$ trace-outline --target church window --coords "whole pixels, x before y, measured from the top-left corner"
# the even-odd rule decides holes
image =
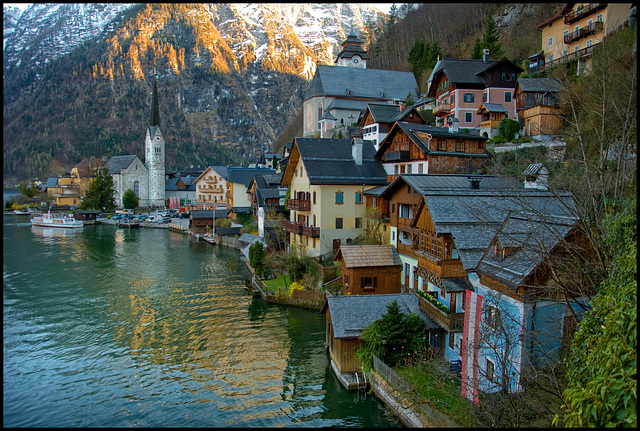
[[[161,155],[162,153],[162,148],[160,146],[156,146],[158,147],[155,147],[155,154],[157,155]]]
[[[134,191],[137,197],[138,195],[139,197],[139,183],[140,182],[136,181],[134,183]]]

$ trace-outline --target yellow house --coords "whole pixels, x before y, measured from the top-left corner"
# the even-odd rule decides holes
[[[95,177],[97,169],[104,167],[105,163],[104,159],[86,158],[72,168],[69,174],[57,179],[57,187],[52,187],[47,189],[47,194],[54,199],[56,205],[79,205],[88,188]]]
[[[635,5],[628,3],[567,3],[563,9],[537,26],[541,32],[542,50],[538,60],[537,69],[532,71],[542,71],[559,64],[578,59],[578,74],[589,67],[588,58],[594,46],[602,42],[606,36],[622,26],[628,25],[631,12]]]
[[[297,245],[310,256],[317,257],[335,252],[350,239],[354,239],[361,233],[366,209],[364,194],[367,190],[386,184],[386,173],[380,162],[374,160],[375,149],[372,143],[358,138],[347,139],[295,138],[281,184],[290,187],[290,197],[287,202],[290,218],[285,227],[289,235],[289,243],[292,250],[296,249]]]

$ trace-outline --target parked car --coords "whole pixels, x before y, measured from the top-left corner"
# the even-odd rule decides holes
[[[144,221],[147,222],[154,222],[157,218],[156,216],[152,215],[148,216],[147,216]]]
[[[111,220],[119,220],[124,217],[123,216],[122,214],[117,214],[113,216],[112,215]]]
[[[155,223],[169,223],[171,220],[171,218],[167,217],[163,217],[156,220]]]

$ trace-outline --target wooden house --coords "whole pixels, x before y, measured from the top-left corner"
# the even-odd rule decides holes
[[[541,139],[558,135],[561,131],[563,127],[562,111],[560,105],[560,98],[559,93],[563,90],[563,86],[560,80],[556,78],[520,78],[517,82],[514,95],[516,102],[516,107],[523,136],[530,136],[537,139]]]
[[[480,130],[480,134],[488,138],[492,138],[498,134],[499,125],[502,120],[509,117],[508,112],[504,106],[500,104],[484,103],[478,108],[477,114],[481,116]]]
[[[418,299],[414,294],[385,294],[383,295],[341,295],[328,297],[321,311],[326,311],[326,340],[333,368],[343,384],[348,380],[339,374],[347,374],[361,371],[360,361],[355,354],[362,342],[360,336],[363,330],[376,320],[380,319],[387,311],[387,306],[396,300],[402,313],[417,313],[425,323],[425,331],[428,335],[430,341],[437,342],[437,334],[441,329],[433,320],[419,310]]]
[[[361,245],[341,246],[334,260],[341,262],[342,276],[342,295],[357,295],[401,293],[400,276],[402,264],[395,247],[388,245]]]
[[[417,110],[414,106],[406,107],[403,101],[398,105],[393,105],[384,103],[368,104],[362,116],[360,123],[362,130],[362,139],[372,141],[376,151],[379,149],[380,144],[388,134],[391,128],[396,121],[404,121],[409,123],[424,124],[424,120]]]
[[[491,156],[487,153],[485,145],[487,138],[448,128],[399,121],[394,124],[386,138],[382,142],[375,156],[383,165],[390,181],[399,174],[408,173],[426,174],[431,173],[445,174],[460,173],[481,173],[484,169],[484,164]]]

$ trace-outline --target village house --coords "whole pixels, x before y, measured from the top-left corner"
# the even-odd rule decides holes
[[[558,13],[539,24],[537,28],[541,33],[541,50],[529,57],[529,73],[540,72],[571,61],[577,61],[577,75],[589,68],[590,57],[595,46],[602,42],[605,37],[614,31],[635,21],[637,8],[635,4],[629,3],[567,3]]]
[[[50,178],[47,182],[45,189],[48,197],[53,198],[55,205],[67,206],[70,207],[79,205],[91,183],[95,177],[98,169],[104,168],[106,159],[97,159],[93,158],[84,158],[82,161],[72,168],[70,172],[59,178]]]
[[[400,105],[410,93],[414,100],[418,99],[418,85],[412,72],[366,69],[366,53],[361,48],[362,42],[351,34],[343,44],[343,49],[336,59],[336,66],[318,65],[303,100],[303,137],[332,137],[335,128],[350,126],[357,126],[357,122],[369,103],[383,103]]]
[[[482,103],[478,109],[477,114],[481,117],[479,129],[480,136],[485,136],[491,139],[499,134],[499,125],[502,120],[509,117],[509,114],[506,108],[502,104],[486,103]]]
[[[403,101],[399,105],[379,104],[368,104],[363,114],[360,122],[362,130],[362,139],[372,141],[377,152],[382,141],[388,134],[391,128],[396,121],[404,121],[409,123],[424,124],[424,120],[414,106],[406,107]]]
[[[375,156],[383,165],[390,181],[398,175],[405,173],[416,173],[420,174],[435,173],[480,173],[484,171],[484,164],[491,156],[487,153],[485,143],[487,138],[455,130],[455,127],[445,128],[399,121],[394,124],[389,133],[382,142]]]
[[[230,218],[236,221],[239,214],[245,214],[250,215],[252,212],[252,207],[251,196],[248,192],[251,181],[254,175],[258,174],[265,175],[275,175],[276,171],[272,169],[261,168],[233,167],[228,167],[227,186],[227,208],[230,212]]]
[[[416,272],[422,280],[422,291],[429,294],[447,307],[443,310],[421,296],[419,306],[446,330],[444,355],[451,361],[461,361],[464,374],[466,361],[460,352],[465,334],[477,334],[467,325],[474,325],[480,318],[479,314],[471,322],[466,313],[483,313],[483,320],[495,319],[495,312],[471,307],[469,302],[471,292],[476,295],[483,291],[480,285],[478,272],[482,262],[507,219],[517,217],[527,222],[534,220],[554,220],[575,222],[572,215],[573,201],[569,193],[556,193],[521,188],[499,187],[492,189],[423,189],[422,198],[411,223],[419,232],[414,243],[418,266]],[[517,260],[511,267],[505,264],[512,261],[504,261],[504,273],[516,274],[524,271]],[[477,355],[481,339],[476,337],[476,344],[470,347],[466,339],[469,354]],[[504,240],[503,247],[513,248],[517,235]],[[527,229],[521,222],[520,227],[530,234],[532,242],[537,234],[532,234],[533,224]],[[539,245],[538,252],[550,253],[544,243]],[[474,307],[478,304],[477,297],[473,296]],[[495,283],[487,282],[490,288],[495,288]],[[557,326],[554,330],[559,332],[563,329]],[[498,308],[504,305],[499,301]]]
[[[469,306],[465,311],[466,315],[462,346],[463,394],[474,400],[474,391],[514,393],[521,391],[526,380],[535,376],[537,370],[546,369],[558,363],[568,351],[570,341],[586,308],[586,291],[582,294],[563,289],[560,282],[551,273],[570,255],[586,251],[584,238],[576,227],[577,219],[571,216],[541,216],[537,210],[510,213],[501,224],[475,270],[469,278],[475,289],[466,293]],[[576,286],[588,286],[587,280],[574,279]]]
[[[290,213],[290,219],[285,226],[289,236],[290,248],[297,244],[305,250],[309,256],[318,257],[334,252],[346,241],[356,238],[362,230],[362,224],[365,213],[364,193],[369,189],[386,184],[386,175],[382,165],[373,158],[375,150],[371,142],[356,138],[352,139],[295,138],[291,152],[282,179],[282,186],[290,186],[290,199],[286,202]]]
[[[219,203],[224,204],[228,203],[227,196],[227,187],[228,167],[224,166],[208,166],[193,182],[196,187],[196,197],[195,202],[203,207],[211,207],[215,204]]]
[[[560,92],[564,88],[560,80],[556,78],[519,78],[516,85],[514,94],[522,136],[529,136],[537,140],[549,140],[560,134],[563,127],[563,120],[560,105]]]
[[[197,178],[189,176],[182,177],[176,177],[165,180],[165,197],[167,200],[167,208],[178,208],[182,206],[181,203],[186,205],[196,201],[196,185],[193,181]]]
[[[252,208],[254,218],[258,223],[258,228],[259,236],[264,238],[268,237],[272,240],[277,240],[276,236],[273,230],[280,227],[277,220],[279,214],[286,219],[287,213],[284,204],[287,188],[280,185],[283,174],[269,174],[255,173],[252,178],[247,191]]]
[[[355,354],[362,343],[360,337],[364,329],[387,313],[387,306],[396,301],[400,308],[400,312],[407,314],[414,313],[418,314],[425,324],[425,331],[429,334],[439,329],[438,325],[420,310],[417,297],[412,294],[379,294],[375,295],[348,295],[328,296],[320,312],[326,312],[326,340],[333,370],[342,384],[348,389],[357,389],[357,382],[362,382],[361,363]],[[358,377],[354,377],[356,373],[360,373]]]
[[[342,285],[341,294],[346,295],[356,295],[401,293],[400,274],[403,266],[397,251],[392,245],[342,245],[336,255],[335,260],[341,263]]]
[[[442,59],[434,70],[432,81],[427,92],[428,96],[436,99],[433,115],[437,117],[436,126],[448,127],[449,119],[455,118],[459,120],[459,127],[463,129],[476,130],[480,129],[482,118],[478,111],[482,103],[498,104],[503,106],[507,112],[509,118],[515,119],[516,113],[513,93],[518,75],[523,72],[522,68],[505,58],[497,61],[489,61],[489,53],[486,49],[481,60],[451,59]],[[482,135],[488,136],[486,132]]]

